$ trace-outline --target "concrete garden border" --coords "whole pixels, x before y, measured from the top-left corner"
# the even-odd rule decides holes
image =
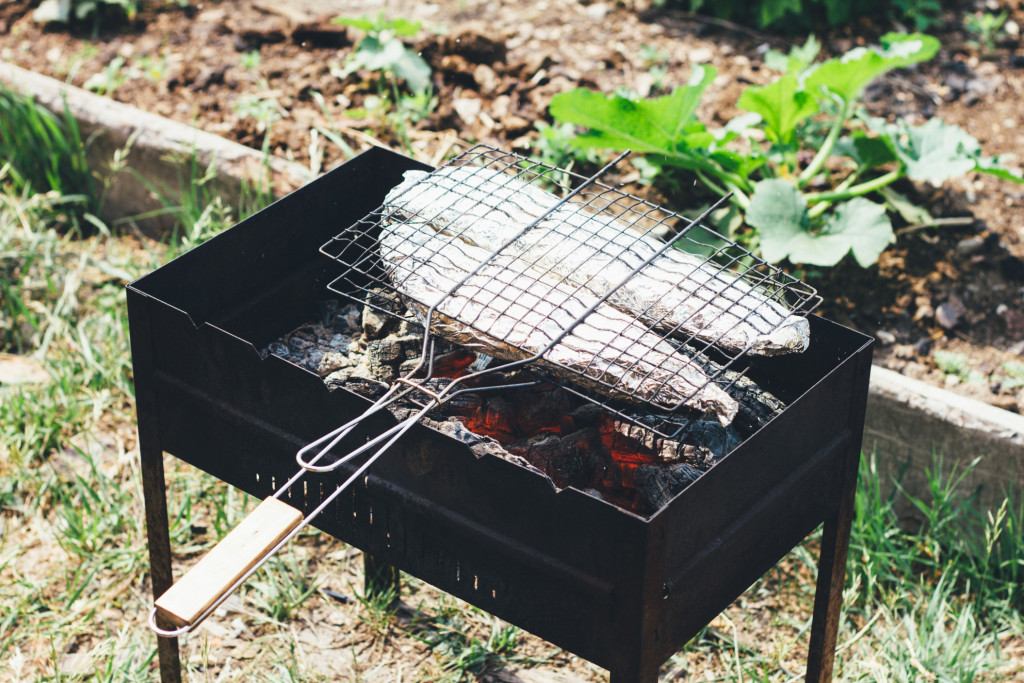
[[[1009,488],[1024,495],[1024,417],[875,366],[872,372],[864,443],[865,453],[877,453],[877,464],[883,474],[902,475],[902,487],[913,496],[929,496],[926,469],[934,468],[940,455],[944,472],[962,468],[977,456],[981,460],[961,482],[961,491],[976,494],[983,509],[997,509]],[[115,151],[132,142],[127,165],[157,187],[178,188],[181,159],[194,153],[203,165],[213,161],[218,172],[218,192],[233,206],[243,182],[258,179],[264,172],[264,157],[260,152],[209,133],[137,109],[0,61],[0,82],[35,97],[41,103],[59,112],[66,105],[87,136],[95,136],[89,151],[90,165],[109,177],[110,188],[102,218],[111,221],[162,208],[160,201],[134,175],[126,173],[110,174],[110,163]],[[268,161],[272,191],[279,196],[300,186],[310,179],[308,169],[294,162],[272,157]],[[148,233],[165,229],[168,219],[156,218],[142,224]]]
[[[298,188],[310,179],[309,171],[302,165],[275,157],[266,158],[261,152],[223,138],[58,81],[0,60],[0,80],[14,90],[33,96],[36,101],[56,112],[62,112],[65,105],[78,122],[84,139],[91,141],[87,149],[88,163],[108,185],[101,218],[110,223],[164,209],[161,199],[139,180],[139,175],[174,200],[181,183],[181,161],[194,154],[204,169],[212,162],[217,172],[214,187],[230,208],[236,206],[244,183],[268,182],[272,194],[279,196]],[[135,221],[148,234],[157,234],[171,225],[174,220],[166,215]],[[134,172],[112,172],[111,162],[116,152],[128,147],[126,166]]]

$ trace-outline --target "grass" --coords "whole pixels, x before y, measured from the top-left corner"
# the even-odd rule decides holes
[[[32,98],[0,85],[0,159],[5,160],[6,182],[15,194],[23,197],[33,193],[53,193],[54,200],[59,199],[60,206],[68,211],[68,218],[76,228],[86,216],[94,222],[101,200],[86,160],[86,146],[75,120],[66,109],[60,116],[36,105]]]
[[[150,604],[148,573],[123,284],[222,230],[262,199],[255,191],[249,208],[227,208],[213,192],[213,174],[192,159],[183,164],[184,199],[175,204],[164,187],[165,211],[179,218],[179,230],[162,244],[98,229],[87,236],[68,228],[68,199],[57,190],[35,191],[18,179],[9,163],[0,168],[0,350],[39,367],[47,379],[30,384],[0,383],[0,680],[51,681],[152,681],[156,643],[142,624]],[[1010,493],[1001,509],[983,515],[961,485],[973,463],[961,464],[946,476],[940,462],[928,473],[929,491],[920,499],[881,479],[869,456],[862,467],[841,626],[836,681],[1004,681],[1018,675],[1024,661],[1024,501]],[[361,563],[357,552],[323,535],[308,533],[265,568],[182,646],[188,681],[433,680],[452,682],[493,677],[499,669],[545,667],[588,681],[606,680],[606,673],[408,576],[402,596],[360,596]],[[664,666],[661,680],[800,681],[813,601],[818,537],[812,535]],[[238,523],[254,502],[223,484],[170,458],[166,459],[172,539],[180,572]],[[921,521],[914,529],[903,526],[897,510],[910,505]]]

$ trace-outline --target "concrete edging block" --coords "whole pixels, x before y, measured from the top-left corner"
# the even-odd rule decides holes
[[[108,222],[135,217],[165,208],[159,197],[139,180],[139,175],[175,202],[181,194],[181,161],[194,154],[204,169],[212,162],[217,172],[215,189],[231,209],[236,206],[244,183],[268,182],[271,193],[278,197],[311,180],[309,171],[302,165],[272,156],[267,158],[259,151],[212,134],[92,93],[0,60],[0,81],[13,90],[29,95],[54,112],[63,112],[65,106],[78,123],[84,139],[89,140],[87,155],[90,166],[108,185],[101,218]],[[154,216],[136,222],[146,233],[154,235],[168,229],[174,220],[168,216]],[[111,163],[116,152],[128,146],[127,167],[135,172],[111,172]]]
[[[993,406],[902,375],[876,365],[872,369],[864,439],[864,454],[878,453],[878,469],[885,475],[897,476],[902,473],[901,486],[912,495],[928,499],[929,491],[926,469],[934,469],[940,458],[943,472],[948,475],[955,469],[960,473],[976,457],[980,461],[961,482],[960,493],[976,494],[981,510],[996,510],[1004,499],[1007,491],[1024,492],[1024,417]]]

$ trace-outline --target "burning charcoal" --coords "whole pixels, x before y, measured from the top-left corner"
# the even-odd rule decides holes
[[[325,378],[325,382],[330,389],[339,388],[343,388],[373,400],[380,398],[387,390],[386,386],[378,382],[358,377],[340,377],[336,374],[332,374]]]
[[[317,367],[317,372],[320,376],[325,377],[330,374],[341,369],[353,367],[354,363],[349,355],[345,353],[329,352],[324,354]]]
[[[336,299],[326,299],[317,303],[318,315],[321,325],[326,327],[332,325],[341,303]]]
[[[676,495],[702,475],[701,471],[684,463],[677,463],[672,465],[663,466],[655,465],[642,465],[635,468],[634,473],[634,484],[637,491],[653,510],[657,510],[664,506]]]
[[[592,480],[596,463],[595,452],[600,442],[596,431],[592,429],[584,429],[563,436],[552,433],[543,433],[526,440],[507,445],[506,449],[512,454],[521,456],[528,462],[544,473],[560,488],[571,486],[582,486]]]
[[[360,309],[353,304],[348,304],[338,310],[330,323],[336,331],[342,334],[353,334],[361,331],[362,323],[362,314]]]
[[[287,359],[291,356],[291,352],[288,346],[281,342],[274,342],[267,346],[270,353]]]
[[[381,339],[397,326],[397,322],[394,318],[372,308],[368,306],[363,308],[361,322],[363,334],[365,338],[370,340]]]

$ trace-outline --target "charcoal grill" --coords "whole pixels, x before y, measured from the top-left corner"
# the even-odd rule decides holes
[[[870,339],[814,316],[810,318],[811,350],[793,357],[730,359],[787,403],[787,409],[654,515],[641,517],[574,489],[556,490],[540,474],[502,459],[475,456],[465,444],[419,425],[313,522],[318,528],[609,670],[616,681],[653,681],[659,665],[817,525],[826,522],[807,680],[830,680],[870,362]],[[350,391],[328,390],[320,378],[276,356],[263,357],[255,350],[312,316],[331,283],[344,282],[352,264],[324,259],[317,251],[343,225],[354,224],[380,204],[406,171],[427,168],[399,155],[374,148],[198,248],[129,286],[128,299],[154,591],[158,596],[172,584],[161,452],[168,452],[262,499],[293,475],[295,450],[363,412],[368,400]],[[346,462],[334,472],[316,472],[285,494],[287,503],[307,513],[318,507],[355,468]],[[366,440],[395,426],[395,418],[379,411],[358,424],[351,438]],[[179,680],[176,641],[160,640],[160,663],[164,681]]]

